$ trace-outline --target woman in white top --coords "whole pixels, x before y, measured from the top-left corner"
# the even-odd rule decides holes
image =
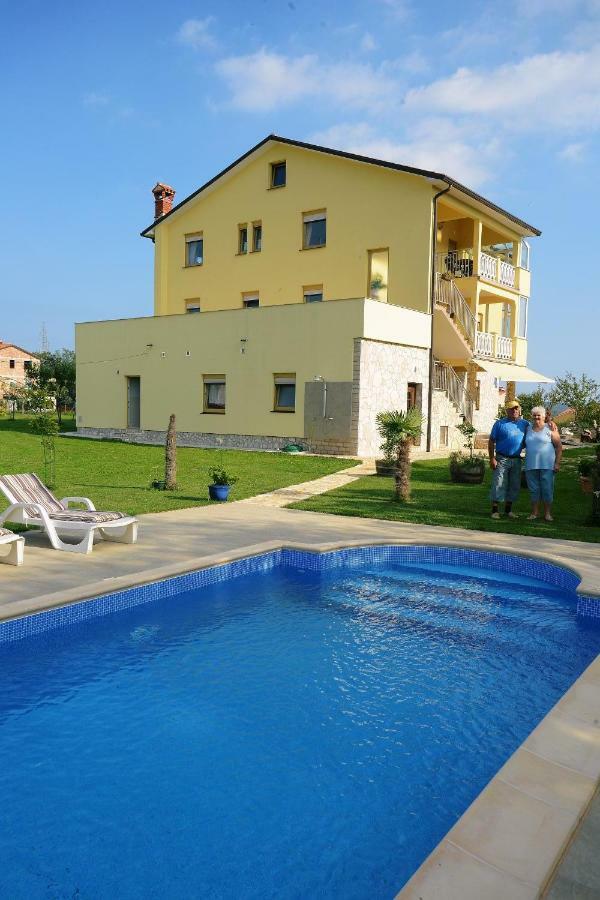
[[[532,511],[528,519],[533,520],[538,518],[540,501],[544,503],[544,519],[549,522],[553,521],[551,509],[553,499],[554,477],[555,473],[559,471],[562,452],[562,444],[557,431],[553,431],[545,421],[546,413],[545,407],[537,406],[532,409],[532,425],[527,431],[525,441],[526,454],[525,467],[527,482],[532,504]]]

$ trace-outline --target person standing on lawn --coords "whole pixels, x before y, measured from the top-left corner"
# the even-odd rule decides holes
[[[553,499],[554,477],[559,470],[562,453],[562,445],[558,432],[550,428],[545,418],[545,411],[543,407],[537,405],[531,411],[532,427],[526,432],[526,450],[525,471],[532,504],[532,511],[528,520],[534,520],[538,518],[540,501],[544,503],[544,521],[553,522],[551,508]]]
[[[505,403],[506,416],[496,421],[493,426],[488,443],[488,450],[492,479],[491,497],[492,503],[492,518],[500,519],[499,504],[504,502],[504,514],[511,519],[519,518],[512,510],[513,503],[517,500],[521,485],[521,455],[525,442],[525,436],[530,426],[529,422],[521,417],[521,408],[518,401],[514,400]]]

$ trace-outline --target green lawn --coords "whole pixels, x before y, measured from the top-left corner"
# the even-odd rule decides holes
[[[117,510],[131,514],[163,511],[207,504],[208,469],[220,466],[240,478],[229,496],[233,501],[333,473],[357,463],[345,459],[277,453],[179,448],[177,456],[178,466],[178,490],[174,492],[157,491],[150,487],[151,479],[164,477],[164,449],[158,446],[135,445],[118,442],[56,437],[56,480],[54,491],[57,496],[89,496],[98,509]],[[0,419],[0,474],[35,472],[43,478],[42,456],[39,436],[30,433],[28,418],[6,419]],[[74,422],[68,419],[63,422],[63,431],[74,430]],[[4,499],[0,494],[0,510]]]
[[[591,512],[591,497],[581,493],[577,472],[577,460],[584,456],[594,456],[594,448],[576,449],[565,451],[561,468],[555,483],[554,523],[539,521],[532,523],[525,521],[530,509],[528,492],[524,488],[514,510],[522,516],[517,520],[491,520],[489,496],[491,471],[487,469],[484,485],[461,485],[450,483],[447,459],[436,459],[414,462],[412,466],[412,498],[409,504],[400,504],[393,499],[393,482],[391,478],[372,476],[364,477],[341,488],[293,505],[300,509],[350,516],[365,517],[432,525],[439,525],[494,532],[523,534],[600,543],[600,528],[584,524]]]

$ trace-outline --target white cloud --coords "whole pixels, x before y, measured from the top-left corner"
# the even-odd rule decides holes
[[[360,43],[360,47],[361,51],[366,52],[370,52],[376,49],[377,45],[375,40],[372,35],[367,31],[363,36]]]
[[[188,19],[181,25],[177,33],[176,38],[179,43],[190,47],[195,50],[208,49],[215,47],[217,42],[214,37],[210,34],[209,29],[214,20],[212,16],[202,19]]]
[[[385,67],[375,68],[366,63],[322,62],[316,55],[308,54],[294,59],[263,49],[251,55],[224,59],[217,63],[216,71],[224,80],[230,92],[230,102],[234,107],[250,112],[266,112],[307,99],[317,99],[349,107],[376,110],[398,99],[397,84],[385,73]]]
[[[380,135],[368,122],[341,124],[315,134],[311,138],[314,142],[366,156],[448,174],[472,187],[476,187],[488,180],[493,172],[495,162],[502,156],[502,148],[497,139],[475,138],[447,119],[434,118],[423,120],[411,130],[410,138],[394,139]]]
[[[409,17],[411,10],[409,0],[378,0],[397,20],[402,21]]]
[[[446,114],[450,111],[457,116],[479,115],[496,117],[499,127],[509,130],[514,128],[524,130],[567,129],[596,127],[600,125],[600,104],[598,100],[600,89],[600,46],[579,52],[555,52],[530,56],[517,63],[505,64],[491,70],[483,71],[461,68],[449,77],[409,91],[405,98],[405,110],[424,114],[439,112]]]
[[[568,143],[558,154],[558,158],[574,163],[579,163],[584,159],[587,146],[584,142]]]

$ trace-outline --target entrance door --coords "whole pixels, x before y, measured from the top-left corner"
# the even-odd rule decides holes
[[[140,398],[141,394],[140,377],[127,377],[127,427],[131,429],[140,430]]]

